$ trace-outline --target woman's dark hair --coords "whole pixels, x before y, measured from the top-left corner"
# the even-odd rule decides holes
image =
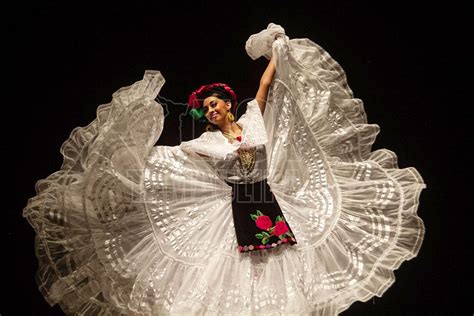
[[[201,102],[205,102],[204,101],[207,97],[214,96],[227,102],[227,101],[231,102],[232,106],[231,110],[232,110],[236,107],[235,106],[232,102],[232,97],[229,92],[227,92],[223,87],[215,86],[217,87],[213,87],[206,91],[200,94]]]

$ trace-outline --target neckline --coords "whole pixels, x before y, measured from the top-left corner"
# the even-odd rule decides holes
[[[235,137],[236,138],[240,137],[241,140],[240,141],[236,140],[232,143],[230,141],[223,133],[222,131],[219,131],[219,134],[231,145],[235,145],[236,143],[241,144],[243,140],[244,130],[244,123],[243,125],[241,121],[240,123],[240,119],[235,122],[240,126],[241,130],[241,134]]]

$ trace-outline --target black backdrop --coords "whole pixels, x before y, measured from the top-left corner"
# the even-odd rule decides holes
[[[290,38],[309,38],[324,47],[344,68],[355,96],[363,99],[369,122],[381,125],[381,131],[373,148],[389,148],[397,153],[400,167],[416,167],[429,187],[422,194],[418,213],[426,225],[425,239],[418,257],[404,263],[395,273],[397,280],[381,297],[353,304],[343,315],[396,315],[471,314],[473,310],[470,264],[472,233],[466,228],[472,221],[468,204],[469,165],[465,153],[472,143],[472,116],[467,111],[469,89],[464,87],[470,71],[469,59],[462,57],[463,46],[469,38],[463,34],[468,21],[463,19],[463,10],[450,4],[438,5],[395,2],[388,3],[299,2],[269,1],[257,4],[249,2],[184,3],[112,4],[108,7],[64,5],[44,2],[4,11],[9,44],[4,46],[6,68],[12,72],[5,92],[13,97],[4,108],[13,110],[13,115],[3,115],[5,127],[10,120],[14,125],[4,132],[3,154],[14,167],[14,190],[3,197],[9,204],[3,241],[7,248],[3,260],[6,294],[1,304],[1,315],[63,315],[59,307],[49,307],[34,284],[37,265],[34,250],[34,232],[20,214],[28,199],[35,194],[34,183],[59,169],[62,159],[58,149],[74,127],[86,125],[94,119],[97,105],[110,102],[112,92],[141,79],[145,69],[159,69],[167,80],[159,96],[178,102],[185,102],[189,92],[202,84],[218,81],[230,83],[241,97],[255,96],[260,76],[268,63],[266,59],[250,60],[243,47],[248,36],[261,30],[271,22],[282,25]],[[175,145],[180,141],[178,118],[185,108],[177,105],[168,107],[164,131],[158,144]],[[10,187],[9,176],[3,180]]]

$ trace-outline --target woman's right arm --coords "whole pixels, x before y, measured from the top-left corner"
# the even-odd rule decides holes
[[[274,75],[276,70],[276,67],[274,61],[274,57],[272,56],[260,80],[259,88],[258,90],[255,98],[258,104],[262,114],[263,115],[265,109],[268,92],[270,86],[273,80]]]

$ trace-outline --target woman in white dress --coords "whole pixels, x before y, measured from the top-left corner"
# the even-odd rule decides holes
[[[212,127],[199,137],[176,146],[154,146],[163,130],[163,107],[154,101],[165,81],[159,71],[147,71],[143,79],[114,93],[112,103],[99,106],[96,120],[86,127],[75,129],[62,147],[64,162],[60,170],[37,184],[37,195],[29,201],[23,213],[37,233],[36,251],[40,265],[37,278],[40,289],[50,305],[58,303],[67,314],[180,315],[335,315],[346,309],[356,300],[365,301],[375,295],[380,296],[395,280],[393,272],[403,261],[416,257],[424,237],[424,225],[416,213],[420,192],[426,186],[415,168],[398,169],[394,152],[385,149],[370,151],[380,127],[367,123],[361,100],[354,98],[342,69],[322,48],[308,39],[289,39],[280,26],[271,23],[268,28],[250,37],[246,44],[248,55],[254,59],[264,56],[271,60],[262,78],[262,84],[255,98],[248,102],[246,112],[236,122],[230,114],[237,101],[232,89],[225,84],[205,85],[187,100],[194,116],[210,122]]]

